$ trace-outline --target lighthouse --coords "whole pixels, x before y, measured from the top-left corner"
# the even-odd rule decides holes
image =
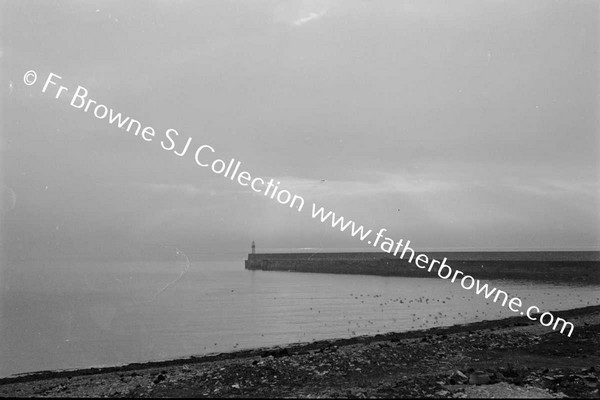
[[[252,254],[255,254],[255,249],[256,245],[255,247],[255,243],[256,242],[252,241],[251,250],[252,248]]]

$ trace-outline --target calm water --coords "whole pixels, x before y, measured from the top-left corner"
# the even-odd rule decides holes
[[[243,270],[243,262],[195,262],[188,267],[184,261],[147,263],[26,263],[3,271],[0,305],[0,376],[37,370],[71,368],[154,360],[262,346],[430,327],[512,316],[508,309],[486,301],[458,285],[435,279],[249,271]],[[498,287],[523,299],[525,305],[536,305],[545,310],[565,309],[600,303],[599,286],[572,286],[504,281],[493,281]]]

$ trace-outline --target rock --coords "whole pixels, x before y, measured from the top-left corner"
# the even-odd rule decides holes
[[[155,379],[153,381],[154,384],[157,384],[165,380],[166,378],[162,373],[158,375],[157,375]]]
[[[489,384],[490,382],[490,375],[484,372],[478,371],[470,374],[469,380],[469,384],[476,385],[482,385]]]
[[[598,379],[596,376],[592,375],[585,375],[587,376],[582,376],[581,378],[586,386],[592,388],[596,388],[598,385]]]
[[[278,358],[288,356],[290,355],[289,349],[285,348],[278,351],[275,351],[274,354],[272,354],[273,357]]]
[[[459,370],[457,370],[452,374],[451,378],[458,382],[465,382],[469,380],[469,378],[463,373]]]

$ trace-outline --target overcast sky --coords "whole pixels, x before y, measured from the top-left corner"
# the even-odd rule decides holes
[[[365,249],[362,242],[310,218],[309,210],[299,213],[194,164],[193,156],[178,157],[161,149],[158,140],[148,143],[41,91],[41,82],[29,87],[22,82],[25,71],[36,70],[41,80],[51,72],[60,75],[68,88],[87,87],[90,97],[161,132],[172,127],[198,144],[210,144],[223,159],[237,158],[252,175],[280,180],[285,188],[375,230],[386,226],[391,237],[409,239],[417,249],[598,249],[600,220],[599,203],[599,1],[502,1],[226,1],[67,1],[51,2],[5,1],[1,2],[2,122],[2,231],[4,254],[16,257],[118,257],[145,246],[175,245],[192,252],[222,258],[241,257],[255,239],[259,250],[296,248]]]

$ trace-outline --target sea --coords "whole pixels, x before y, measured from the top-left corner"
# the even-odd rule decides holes
[[[38,261],[23,262],[0,275],[0,377],[36,371],[104,366],[166,359],[317,340],[406,331],[515,316],[509,309],[464,289],[458,284],[435,278],[420,278],[254,271],[245,270],[243,261],[193,261],[178,259],[174,261],[148,262],[48,262]],[[522,299],[525,306],[536,305],[542,310],[561,310],[600,304],[600,287],[596,285],[490,280],[486,282]]]

